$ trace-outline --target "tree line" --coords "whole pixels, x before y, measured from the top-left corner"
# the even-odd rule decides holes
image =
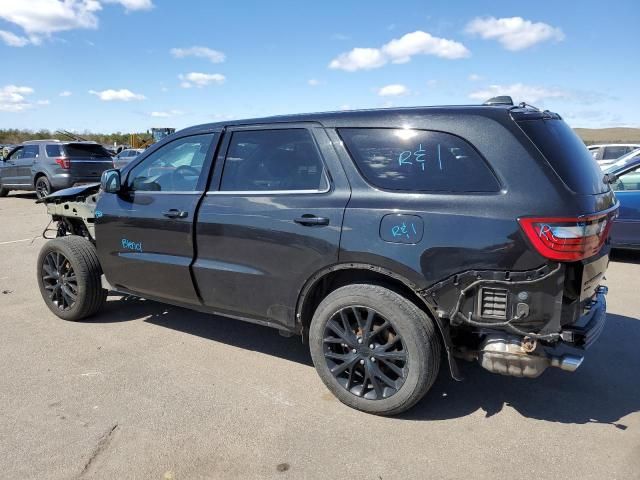
[[[36,131],[23,129],[0,129],[0,144],[18,144],[30,140],[53,139],[66,140],[70,140],[69,137],[59,132],[42,129]],[[80,133],[74,131],[73,133],[84,139],[94,141],[106,145],[112,146],[114,142],[118,145],[128,145],[130,142],[130,133],[117,132],[108,134],[85,131]],[[151,140],[151,135],[145,132],[136,133],[138,141]]]

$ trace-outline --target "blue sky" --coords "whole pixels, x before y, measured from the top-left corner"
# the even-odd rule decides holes
[[[514,99],[557,111],[574,127],[640,126],[638,93],[640,4],[635,0],[603,2],[588,1],[470,1],[442,2],[408,1],[298,1],[50,0],[0,0],[0,128],[64,129],[101,132],[146,130],[153,126],[181,127],[224,119],[289,113],[371,107],[478,103],[494,93],[512,94]]]

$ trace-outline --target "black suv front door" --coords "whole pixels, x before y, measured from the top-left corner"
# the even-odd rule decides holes
[[[227,128],[216,164],[213,181],[200,207],[196,227],[197,257],[192,269],[204,303],[215,311],[293,327],[295,306],[300,289],[306,280],[323,267],[337,262],[343,216],[350,194],[350,189],[341,165],[324,130],[311,124],[270,125]]]
[[[212,131],[207,133],[180,137],[142,156],[136,164],[124,174],[122,194],[103,194],[98,202],[96,214],[96,242],[99,258],[106,277],[114,288],[139,294],[143,296],[190,304],[200,304],[190,273],[194,252],[194,245],[192,231],[197,204],[203,196],[218,133]]]

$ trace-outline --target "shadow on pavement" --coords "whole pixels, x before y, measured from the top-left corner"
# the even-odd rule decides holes
[[[36,200],[37,198],[36,193],[34,192],[20,191],[12,191],[9,193],[9,197],[11,197],[26,200]]]
[[[462,417],[481,409],[489,417],[501,411],[506,404],[525,417],[554,422],[583,424],[588,423],[610,424],[624,430],[627,426],[618,422],[621,418],[640,410],[640,384],[637,380],[640,369],[640,356],[637,351],[640,340],[640,320],[620,315],[608,314],[607,324],[601,337],[586,353],[583,365],[573,374],[550,368],[537,379],[522,379],[491,374],[475,364],[464,364],[465,381],[454,382],[443,368],[435,386],[420,403],[406,414],[403,418],[417,420],[438,420]]]
[[[311,358],[307,347],[298,336],[287,338],[280,335],[275,329],[225,317],[201,313],[135,297],[127,296],[117,300],[110,300],[99,314],[86,322],[109,323],[125,322],[142,319],[146,322],[237,347],[262,353],[306,365],[312,366]]]
[[[640,264],[640,251],[628,250],[613,250],[610,255],[610,260],[616,262],[638,264]]]
[[[482,409],[487,418],[499,413],[506,404],[526,417],[552,422],[585,424],[590,423],[610,424],[624,430],[627,426],[619,422],[623,417],[640,410],[640,383],[637,379],[640,368],[640,320],[610,313],[602,337],[586,353],[583,365],[573,374],[550,368],[538,379],[522,379],[492,374],[475,365],[460,361],[465,380],[457,383],[450,378],[447,367],[443,362],[438,380],[424,399],[408,412],[397,418],[408,420],[442,420],[460,418]],[[133,297],[125,297],[121,300],[109,301],[103,312],[91,321],[105,323],[143,319],[147,322],[204,338],[311,366],[312,364],[307,346],[302,344],[299,337],[283,338],[274,329],[223,317],[199,313]]]

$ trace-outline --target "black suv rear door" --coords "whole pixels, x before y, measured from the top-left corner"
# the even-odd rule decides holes
[[[213,310],[291,327],[294,322],[294,311],[299,291],[306,280],[323,267],[337,263],[344,210],[350,197],[350,189],[341,165],[324,129],[314,124],[302,123],[236,127],[227,129],[216,165],[212,184],[199,210],[196,227],[197,257],[193,267],[194,276],[204,303]]]
[[[209,131],[194,135],[183,135],[145,153],[129,168],[123,173],[123,192],[118,194],[103,193],[98,203],[96,213],[96,242],[99,258],[106,277],[114,288],[140,294],[143,296],[190,304],[200,304],[191,276],[190,267],[194,256],[193,225],[197,205],[204,193],[219,132]]]

